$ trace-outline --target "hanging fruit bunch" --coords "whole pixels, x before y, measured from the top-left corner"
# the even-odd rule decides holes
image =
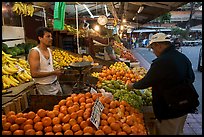
[[[32,17],[35,10],[32,4],[28,4],[20,2],[15,2],[12,8],[12,11],[18,14],[18,15],[31,16]]]

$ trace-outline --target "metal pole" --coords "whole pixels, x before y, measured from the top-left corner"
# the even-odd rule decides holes
[[[76,20],[77,34],[77,44],[78,54],[80,54],[79,43],[79,39],[78,26],[78,5],[75,5],[76,11]]]
[[[45,8],[43,8],[44,18],[45,27],[47,27],[46,17],[46,13]]]

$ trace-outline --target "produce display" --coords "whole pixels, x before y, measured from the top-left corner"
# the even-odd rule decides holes
[[[18,85],[32,80],[30,73],[29,65],[27,61],[23,59],[18,59],[10,57],[13,56],[2,51],[2,77],[3,89],[6,89],[12,87],[18,86]]]
[[[35,10],[32,4],[28,4],[20,2],[15,2],[12,8],[12,11],[18,14],[18,15],[31,16],[32,17]]]
[[[51,111],[40,109],[36,113],[32,111],[25,113],[17,113],[11,111],[6,115],[2,115],[2,135],[147,135],[143,119],[143,114],[136,109],[130,106],[127,102],[123,101],[112,100],[108,97],[102,96],[102,93],[92,93],[88,92],[84,94],[81,93],[77,94],[73,94],[65,99],[63,99],[56,105],[55,105]],[[92,109],[94,102],[98,97],[100,101],[103,104],[104,108],[100,117],[100,125],[98,129],[92,124],[90,120]]]
[[[121,80],[122,82],[126,84],[128,83],[137,81],[142,78],[142,76],[136,73],[135,73],[131,70],[129,68],[124,62],[117,62],[115,63],[108,68],[105,66],[103,67],[102,72],[99,73],[99,75],[98,80],[99,78],[98,84],[100,84],[103,82],[101,81],[108,80]]]
[[[24,43],[18,44],[13,47],[9,47],[4,43],[2,43],[2,51],[3,51],[8,54],[11,54],[13,58],[14,57],[19,55],[28,54],[30,49],[36,46],[36,44],[30,43]]]
[[[113,94],[114,98],[120,101],[124,100],[124,101],[128,102],[131,106],[137,109],[141,109],[141,106],[147,106],[151,105],[152,101],[151,89],[150,88],[142,90],[132,89],[133,90],[128,90],[124,83],[122,81],[118,80],[109,80],[111,81],[104,80],[101,85],[98,85],[98,88],[103,89],[107,92],[111,92]]]
[[[82,56],[84,57],[76,57],[68,53],[67,51],[59,49],[54,49],[53,51],[52,49],[53,61],[53,65],[55,69],[58,68],[60,68],[58,69],[65,67],[63,66],[68,66],[71,64],[69,63],[78,62],[86,61],[93,62],[93,58],[89,55],[88,56],[84,55]]]
[[[131,52],[132,51],[130,51],[121,44],[123,43],[114,42],[114,46],[113,47],[115,52],[119,55],[120,55],[120,58],[125,58],[126,59],[135,62],[133,61],[137,61],[137,60],[133,55]]]

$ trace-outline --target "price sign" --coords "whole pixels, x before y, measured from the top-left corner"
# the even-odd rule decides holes
[[[97,129],[99,129],[100,119],[101,114],[104,108],[103,104],[100,102],[98,98],[97,98],[94,104],[91,115],[90,121],[94,124]]]

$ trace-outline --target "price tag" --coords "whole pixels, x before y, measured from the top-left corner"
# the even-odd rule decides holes
[[[15,66],[18,68],[18,72],[16,73],[18,73],[24,70],[23,68],[22,68],[18,65]]]
[[[104,108],[103,104],[100,102],[98,98],[97,98],[94,104],[91,115],[90,121],[94,124],[97,129],[99,129],[100,121],[100,117],[102,112]]]

